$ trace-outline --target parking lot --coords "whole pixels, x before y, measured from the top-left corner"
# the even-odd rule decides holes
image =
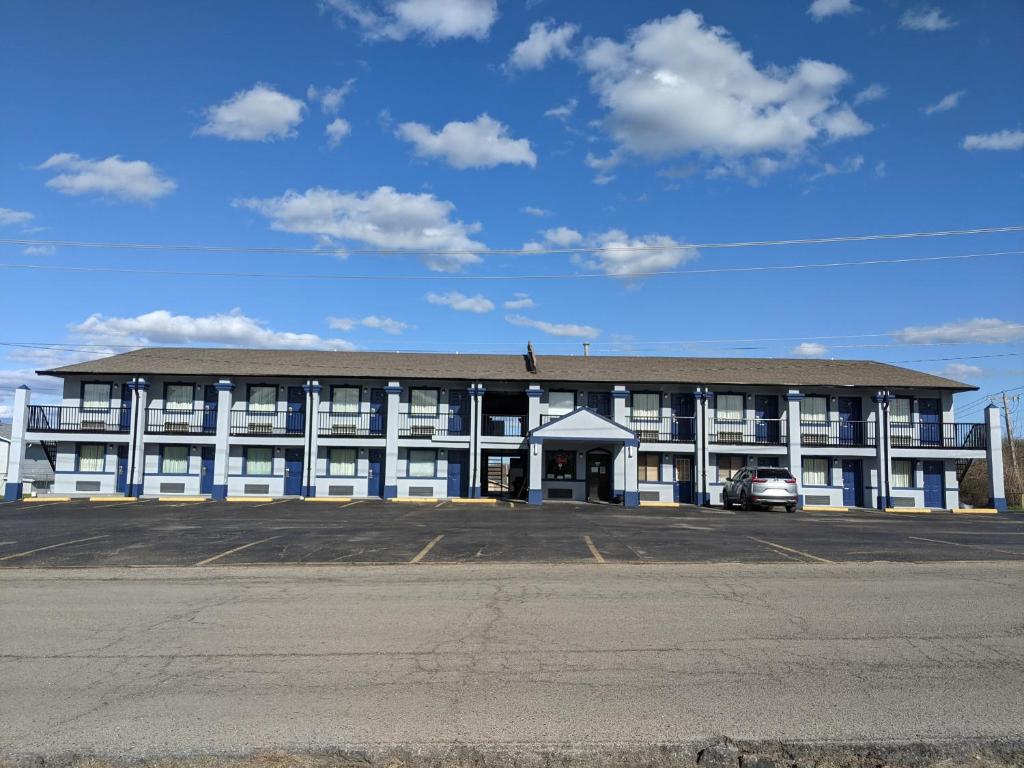
[[[731,512],[687,506],[632,508],[552,503],[539,507],[512,504],[392,503],[374,500],[318,504],[297,500],[251,503],[182,502],[81,502],[8,503],[0,506],[0,567],[179,566],[261,564],[342,564],[508,562],[580,563],[779,562],[815,563],[872,561],[1024,560],[1024,515],[1005,514],[1000,516],[896,515],[866,511],[838,513]]]

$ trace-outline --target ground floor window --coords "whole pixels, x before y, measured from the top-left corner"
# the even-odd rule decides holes
[[[803,485],[808,486],[824,486],[829,485],[828,478],[829,460],[826,458],[812,458],[808,457],[803,459],[802,466]]]
[[[355,448],[331,448],[329,452],[329,459],[328,474],[332,476],[352,477],[356,476],[356,462],[357,452]]]
[[[736,455],[719,455],[717,460],[718,472],[718,482],[724,482],[733,476],[739,470],[744,466],[744,457]]]
[[[913,461],[904,459],[894,459],[892,462],[892,486],[899,488],[910,488],[914,487]]]
[[[101,444],[83,444],[78,446],[78,471],[83,472],[103,472],[105,469],[105,446]]]
[[[545,455],[545,479],[552,480],[576,480],[576,456],[575,451],[568,450],[554,451],[547,451]]]
[[[652,453],[638,453],[638,482],[658,482],[660,479],[660,454]]]
[[[165,474],[187,474],[188,470],[188,446],[180,445],[169,445],[161,447],[160,466],[160,473]]]
[[[436,451],[429,449],[410,449],[408,452],[408,477],[415,478],[434,478],[436,475]]]
[[[245,454],[245,459],[243,473],[247,475],[259,475],[268,476],[272,474],[273,449],[268,447],[247,447]]]

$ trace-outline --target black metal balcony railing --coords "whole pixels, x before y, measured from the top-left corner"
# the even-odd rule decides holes
[[[217,410],[214,406],[196,410],[164,410],[160,408],[149,408],[146,412],[146,432],[150,434],[169,434],[215,435],[217,428]]]
[[[801,421],[801,445],[806,446],[839,447],[875,447],[877,440],[876,435],[875,422],[871,421]]]
[[[230,434],[234,436],[303,436],[305,429],[305,414],[299,411],[248,412],[234,409],[231,413],[230,426]]]
[[[469,435],[469,419],[460,414],[442,413],[421,414],[399,413],[398,433],[399,437],[428,438],[436,436],[454,436]]]
[[[318,423],[318,434],[322,437],[385,437],[387,413],[383,411],[371,412],[367,411],[359,412],[330,412],[326,411],[319,414]]]
[[[116,433],[128,433],[131,427],[131,407],[123,407],[103,409],[82,408],[77,406],[29,406],[27,430],[37,432]]]
[[[630,417],[629,426],[637,435],[641,442],[694,442],[696,433],[696,421],[694,417],[665,416],[667,417]]]
[[[504,415],[484,414],[481,426],[481,433],[486,436],[521,437],[527,435],[527,415]]]
[[[911,422],[890,422],[890,444],[894,447],[961,449],[983,450],[988,447],[988,431],[985,423],[933,423]]]
[[[785,421],[781,419],[716,419],[713,423],[710,439],[711,443],[743,445],[783,445],[786,441]]]

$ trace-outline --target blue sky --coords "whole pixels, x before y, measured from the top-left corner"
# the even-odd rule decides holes
[[[48,269],[3,269],[8,321],[0,349],[0,416],[9,409],[10,390],[38,368],[144,343],[511,352],[532,340],[540,353],[576,353],[587,339],[595,352],[872,358],[952,375],[994,392],[1024,380],[1024,261],[1017,255],[828,269],[645,276],[637,273],[942,256],[1024,250],[1024,233],[713,250],[685,245],[1021,225],[1024,172],[1024,8],[1017,2],[918,3],[823,0],[769,4],[443,0],[173,3],[7,1],[0,9],[0,238],[281,248],[286,252],[204,252],[2,244],[0,262]],[[69,267],[301,275],[371,275],[395,279],[358,282],[68,271]],[[380,249],[433,250],[434,256],[359,254]],[[527,252],[436,255],[457,249]]]

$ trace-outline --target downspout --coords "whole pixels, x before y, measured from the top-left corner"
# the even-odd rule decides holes
[[[135,386],[131,387],[133,401],[132,402],[132,422],[130,446],[128,475],[126,478],[126,495],[130,496],[134,496],[134,471],[136,460],[136,452],[138,441],[139,398],[138,393],[138,378],[137,376],[132,380]]]
[[[707,439],[706,431],[707,427],[706,410],[706,392],[704,388],[701,388],[700,403],[699,408],[701,421],[700,428],[697,432],[700,438],[698,447],[701,469],[701,498],[702,506],[707,506],[709,499],[707,491],[707,457],[704,449]]]
[[[890,444],[889,421],[888,406],[889,408],[889,395],[887,391],[883,396],[882,403],[883,427],[883,432],[880,438],[882,442],[883,465],[884,481],[884,491],[883,508],[891,506],[891,470],[889,452]]]
[[[473,471],[470,480],[470,494],[475,493],[478,486],[480,456],[478,454],[478,432],[477,428],[478,420],[478,413],[479,409],[483,405],[478,401],[479,396],[475,381],[472,386],[471,395],[473,399],[471,403],[471,439],[472,463]]]

